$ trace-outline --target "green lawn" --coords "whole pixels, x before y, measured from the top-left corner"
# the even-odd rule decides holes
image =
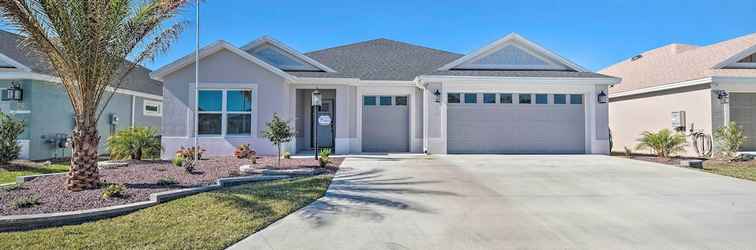
[[[22,176],[44,174],[55,173],[68,171],[68,164],[54,164],[44,167],[26,167],[20,170],[7,170],[0,167],[0,184],[10,183],[14,183],[17,176]]]
[[[118,217],[85,224],[22,232],[0,233],[0,249],[223,249],[248,236],[290,213],[310,203],[324,194],[333,176],[316,176],[243,185],[187,197]]]
[[[716,161],[714,160],[704,161],[704,169],[705,171],[717,174],[735,177],[738,178],[756,181],[756,161],[736,162]]]

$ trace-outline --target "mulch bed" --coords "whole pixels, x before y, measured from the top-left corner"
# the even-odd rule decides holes
[[[192,174],[185,172],[183,168],[176,167],[166,161],[151,161],[133,162],[126,167],[107,169],[100,169],[100,178],[102,182],[124,184],[127,188],[125,198],[101,198],[101,194],[105,186],[95,189],[76,192],[72,192],[64,190],[65,175],[43,177],[37,178],[25,183],[21,187],[10,190],[0,189],[0,216],[7,215],[20,215],[71,211],[98,208],[131,203],[149,200],[149,194],[170,190],[207,185],[215,182],[218,178],[243,175],[239,171],[239,166],[249,164],[249,160],[243,160],[232,157],[220,157],[216,158],[203,159]],[[282,169],[311,168],[318,167],[318,161],[312,158],[301,158],[282,160],[280,168],[275,168],[275,157],[258,157],[255,167],[271,169]],[[29,208],[16,208],[12,205],[15,200],[30,197],[37,197],[40,204]],[[335,171],[344,159],[338,158],[332,158],[333,163],[328,168],[331,172]],[[158,185],[161,179],[171,179],[178,183],[173,185]]]

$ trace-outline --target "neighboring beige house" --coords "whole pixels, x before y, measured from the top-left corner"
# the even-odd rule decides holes
[[[622,83],[610,88],[609,118],[614,144],[613,151],[622,151],[625,146],[634,148],[642,131],[655,131],[665,128],[681,130],[688,134],[692,131],[702,131],[708,135],[729,121],[734,121],[743,127],[746,135],[750,138],[741,150],[746,151],[756,151],[756,33],[705,46],[699,46],[683,44],[671,44],[645,52],[599,71],[599,73],[622,78]],[[681,110],[685,114],[677,120],[679,125],[673,125],[673,114],[678,115]],[[695,156],[695,150],[689,146],[686,155]]]

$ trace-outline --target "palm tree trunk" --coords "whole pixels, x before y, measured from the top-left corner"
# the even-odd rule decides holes
[[[87,126],[77,126],[74,130],[72,136],[72,154],[70,167],[67,178],[66,184],[66,188],[71,191],[80,191],[86,189],[91,189],[96,188],[99,181],[99,177],[97,165],[99,137],[95,125],[89,125]]]

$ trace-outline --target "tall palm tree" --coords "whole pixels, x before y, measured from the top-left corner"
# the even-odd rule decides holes
[[[66,188],[73,191],[95,188],[99,180],[97,165],[99,137],[96,124],[109,101],[128,74],[144,61],[153,59],[155,55],[166,51],[171,43],[176,39],[184,24],[173,19],[189,0],[0,0],[0,15],[7,25],[18,30],[24,38],[21,43],[48,61],[52,69],[59,78],[70,100],[75,116],[75,124],[72,134],[72,149],[71,166],[67,177]]]

